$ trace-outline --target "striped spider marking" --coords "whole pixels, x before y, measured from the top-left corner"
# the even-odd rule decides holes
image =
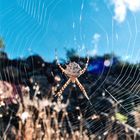
[[[78,86],[81,90],[85,97],[90,101],[88,96],[85,90],[85,89],[81,83],[79,82],[78,77],[79,77],[83,74],[84,74],[87,69],[89,61],[89,57],[88,56],[87,61],[85,67],[82,69],[79,64],[75,62],[70,62],[67,66],[66,64],[66,69],[63,68],[58,61],[57,57],[56,56],[57,63],[62,72],[69,78],[65,84],[64,84],[56,95],[60,98],[62,94],[65,89],[71,82],[77,84]]]

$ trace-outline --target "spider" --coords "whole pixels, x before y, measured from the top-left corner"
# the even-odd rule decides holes
[[[89,100],[89,98],[85,90],[85,89],[81,83],[79,82],[78,77],[79,77],[83,74],[84,74],[87,68],[89,62],[89,58],[88,56],[87,61],[85,67],[82,69],[79,64],[78,64],[75,62],[70,62],[67,66],[66,64],[66,69],[63,68],[58,61],[57,56],[56,59],[58,65],[62,72],[63,73],[70,78],[67,80],[67,81],[62,87],[56,95],[59,97],[61,97],[61,95],[70,82],[77,84],[78,86],[81,90],[86,98]]]

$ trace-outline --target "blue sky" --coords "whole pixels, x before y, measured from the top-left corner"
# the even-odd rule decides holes
[[[96,55],[102,55],[106,53],[114,53],[122,59],[132,62],[139,62],[140,46],[139,48],[140,40],[140,11],[140,0],[134,0],[133,3],[129,0],[122,0],[121,2],[118,0],[51,0],[15,0],[11,1],[7,0],[0,0],[0,35],[4,38],[6,46],[5,50],[10,58],[23,57],[36,53],[40,55],[47,61],[52,61],[55,57],[55,48],[57,48],[58,56],[60,58],[65,58],[65,48],[74,48],[77,50],[78,54],[84,56],[87,48],[89,55],[93,56]]]

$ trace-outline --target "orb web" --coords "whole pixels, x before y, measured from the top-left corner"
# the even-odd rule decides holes
[[[131,19],[126,20],[123,26],[127,29],[127,43],[125,51],[119,47],[115,48],[121,38],[126,33],[117,33],[116,29],[121,28],[113,18],[114,13],[112,11],[109,4],[106,1],[102,2],[103,6],[98,7],[97,2],[91,1],[87,5],[87,1],[83,0],[78,0],[78,6],[75,8],[75,0],[69,0],[68,4],[71,10],[66,13],[70,13],[71,19],[68,23],[70,24],[64,28],[70,30],[70,36],[67,40],[62,40],[66,33],[63,29],[65,22],[57,19],[55,11],[57,10],[61,13],[59,10],[65,11],[64,3],[66,3],[66,0],[42,0],[38,1],[24,0],[18,0],[11,4],[7,5],[0,14],[3,20],[7,17],[9,18],[7,23],[1,21],[0,30],[7,46],[6,51],[11,59],[15,56],[19,58],[14,64],[10,61],[6,61],[4,69],[1,73],[1,81],[6,81],[11,84],[11,89],[13,84],[20,87],[22,92],[24,95],[23,100],[19,95],[20,100],[23,104],[19,102],[20,106],[17,111],[15,106],[14,110],[9,104],[6,109],[11,113],[6,126],[3,131],[1,138],[6,138],[6,134],[10,132],[14,133],[15,127],[11,127],[14,120],[18,121],[18,116],[20,119],[19,124],[25,126],[26,128],[28,123],[32,126],[36,117],[31,117],[34,113],[39,115],[38,120],[35,121],[37,124],[35,129],[39,131],[37,137],[42,136],[45,140],[45,133],[49,135],[51,133],[53,138],[59,137],[72,138],[76,137],[81,138],[81,136],[85,138],[96,138],[100,139],[110,137],[112,133],[117,137],[116,135],[126,137],[125,133],[130,131],[134,134],[140,135],[138,130],[133,126],[135,122],[134,117],[136,112],[133,110],[140,104],[139,85],[139,50],[136,46],[139,33],[136,14],[131,13]],[[90,62],[86,74],[80,77],[79,80],[84,86],[92,103],[92,106],[75,84],[70,84],[64,92],[62,102],[58,102],[53,96],[56,91],[66,82],[67,78],[60,71],[56,63],[49,63],[54,56],[55,59],[55,48],[51,48],[51,45],[58,45],[58,56],[62,60],[61,63],[63,66],[72,60],[65,57],[61,54],[61,48],[59,51],[59,44],[63,50],[67,50],[70,48],[76,50],[76,54],[75,59],[79,65],[83,68],[86,56],[90,56]],[[103,15],[102,10],[105,10],[107,15],[111,15],[111,19],[109,19],[109,27],[103,23]],[[101,50],[103,46],[105,54],[117,51],[117,55],[122,58],[120,60],[113,54],[99,58],[98,55],[102,55]],[[89,16],[86,11],[90,6],[93,16]],[[87,27],[93,25],[93,31],[87,33]],[[97,18],[94,16],[94,12],[100,13],[101,18]],[[58,29],[60,38],[54,35]],[[19,113],[17,117],[13,115],[15,110]],[[37,55],[38,49],[43,51],[39,54],[42,58]],[[51,40],[52,44],[47,44],[47,39]],[[51,24],[53,24],[52,35],[50,30]],[[42,73],[42,69],[47,69],[46,73]],[[130,57],[132,62],[129,65],[126,61],[130,61]],[[100,42],[104,40],[104,47]],[[12,12],[14,18],[9,16]],[[10,29],[15,27],[15,31]],[[107,32],[110,27],[111,32]],[[50,53],[53,57],[48,57]],[[29,132],[24,131],[25,134]],[[54,132],[54,131],[56,131],[56,137]],[[48,97],[44,94],[47,93]]]

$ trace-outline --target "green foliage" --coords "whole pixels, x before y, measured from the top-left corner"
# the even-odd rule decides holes
[[[1,49],[5,48],[5,45],[2,37],[0,37],[0,49],[3,48]]]
[[[116,119],[123,123],[126,123],[128,118],[126,118],[128,117],[120,113],[116,113],[115,115]]]

